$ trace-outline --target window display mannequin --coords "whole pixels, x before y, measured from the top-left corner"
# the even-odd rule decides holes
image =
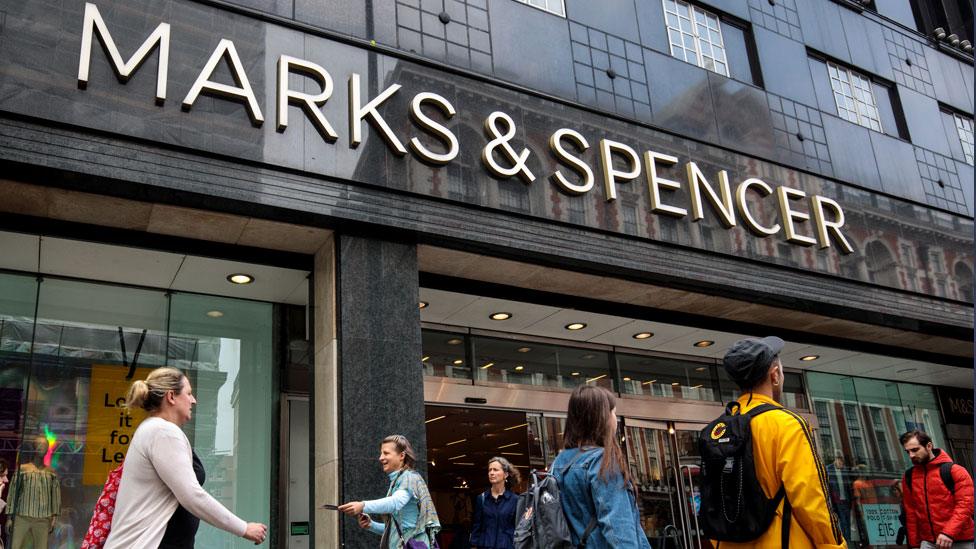
[[[12,528],[11,549],[22,549],[29,546],[29,539],[35,548],[48,548],[48,535],[53,530],[60,512],[61,502],[60,482],[54,470],[42,463],[47,449],[46,441],[33,442],[26,442],[21,465],[12,477],[10,491],[8,495],[8,529]]]

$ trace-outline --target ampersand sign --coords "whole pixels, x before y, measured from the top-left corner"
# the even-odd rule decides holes
[[[514,136],[516,131],[514,121],[506,114],[496,110],[486,118],[484,125],[487,136],[492,138],[484,148],[481,155],[483,163],[497,177],[511,177],[518,174],[527,183],[533,182],[536,178],[526,164],[531,151],[524,149],[517,154],[509,142]],[[501,147],[504,154],[513,166],[507,168],[502,166],[494,159],[493,153],[496,147]],[[499,126],[499,121],[504,122],[505,131],[503,134]]]

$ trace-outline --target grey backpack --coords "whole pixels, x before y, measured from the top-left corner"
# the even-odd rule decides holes
[[[528,491],[519,496],[517,508],[517,523],[514,533],[514,549],[567,549],[575,547],[585,548],[587,539],[597,523],[595,513],[583,534],[579,546],[573,546],[571,533],[561,505],[560,489],[556,480],[550,473],[531,470],[532,484]],[[586,451],[580,451],[561,472],[564,476],[569,469]]]

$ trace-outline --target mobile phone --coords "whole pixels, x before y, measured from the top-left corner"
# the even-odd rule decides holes
[[[320,506],[320,508],[328,510],[338,510],[338,505],[332,504],[324,504]]]

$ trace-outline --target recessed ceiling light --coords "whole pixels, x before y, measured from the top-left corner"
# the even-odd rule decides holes
[[[641,332],[633,335],[632,337],[639,340],[646,339],[653,337],[654,334],[651,332]]]
[[[581,374],[578,372],[572,372],[571,375],[574,376],[578,376]]]
[[[586,328],[587,324],[579,322],[575,322],[575,323],[566,324],[565,329],[569,330],[574,331],[580,330]]]
[[[212,310],[207,312],[206,311],[206,315],[211,318],[219,318],[225,315],[224,314],[223,312],[218,310]]]
[[[423,309],[427,307],[428,307],[429,303],[424,301],[419,301],[419,309]]]
[[[506,312],[496,312],[489,315],[490,319],[498,321],[502,321],[510,319],[513,316],[512,313]]]
[[[235,273],[227,276],[226,279],[233,284],[244,285],[254,282],[255,278],[251,275],[243,273]]]
[[[425,362],[429,360],[430,358],[430,356],[425,356],[422,358],[422,362]]]
[[[449,345],[458,345],[464,342],[461,338],[451,338],[445,342]]]
[[[520,353],[527,353],[532,350],[531,349],[530,347],[521,347],[515,350]]]
[[[514,369],[516,371],[522,371],[524,370],[524,366],[520,365],[516,365]]]
[[[464,363],[463,359],[457,359],[453,361],[453,364],[458,365],[460,365]]]
[[[679,386],[681,385],[680,382],[674,382],[670,384],[673,386]]]
[[[624,376],[623,381],[631,381],[631,378],[629,377],[625,377]]]
[[[708,347],[714,345],[715,342],[711,340],[700,340],[702,341],[698,341],[693,344],[694,347],[703,348]]]
[[[487,369],[493,366],[494,364],[494,362],[489,362],[480,367],[482,369]]]
[[[694,370],[698,372],[703,372],[707,370],[707,367],[699,367]]]
[[[799,358],[800,362],[801,361],[807,362],[814,361],[820,358],[820,355],[807,355]]]

